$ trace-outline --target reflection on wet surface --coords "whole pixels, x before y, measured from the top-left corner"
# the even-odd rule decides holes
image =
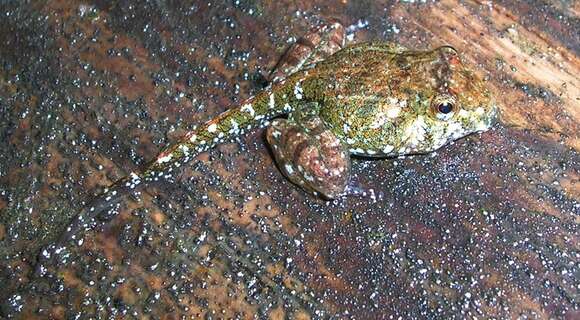
[[[160,317],[166,315],[215,318],[287,317],[304,318],[450,318],[485,317],[578,318],[578,213],[580,209],[578,123],[579,71],[576,4],[567,2],[448,2],[423,4],[376,1],[211,2],[126,4],[55,2],[22,6],[0,5],[0,98],[2,139],[0,157],[0,275],[3,284],[1,316],[19,318]],[[84,202],[115,180],[142,167],[164,147],[192,128],[259,90],[259,75],[273,66],[288,44],[319,21],[332,18],[362,27],[351,35],[354,41],[374,39],[393,40],[412,48],[425,48],[446,43],[454,46],[470,61],[477,64],[500,98],[502,123],[486,133],[470,136],[429,155],[374,161],[355,159],[352,167],[355,182],[374,193],[374,197],[350,197],[326,203],[303,192],[284,179],[273,162],[260,129],[199,156],[173,182],[154,184],[123,200],[111,222],[99,223],[57,253],[38,276],[32,268],[40,249],[53,241]]]

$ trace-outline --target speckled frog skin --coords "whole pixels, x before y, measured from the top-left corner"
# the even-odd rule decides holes
[[[230,137],[259,126],[268,126],[272,118],[288,114],[288,119],[275,120],[266,132],[280,170],[293,182],[307,190],[330,199],[344,194],[350,169],[349,154],[373,157],[385,157],[432,152],[449,142],[475,132],[487,131],[495,118],[496,108],[490,93],[480,79],[464,65],[455,49],[445,46],[427,51],[408,50],[388,43],[363,43],[343,48],[322,61],[308,64],[241,105],[228,111],[192,132],[178,145],[162,153],[142,177],[152,179],[169,171],[183,162]]]
[[[88,227],[91,220],[104,212],[115,212],[114,206],[123,195],[146,183],[171,177],[178,168],[195,157],[220,143],[259,127],[268,127],[267,137],[280,170],[293,182],[308,191],[328,199],[335,198],[345,194],[349,176],[351,154],[372,157],[385,157],[432,152],[450,141],[490,128],[496,113],[495,103],[485,85],[461,60],[455,49],[446,46],[426,51],[409,50],[387,43],[363,43],[344,47],[344,28],[339,24],[319,28],[293,46],[271,77],[271,85],[259,93],[186,134],[180,142],[162,152],[140,173],[133,173],[117,182],[87,206],[70,225],[61,241],[74,238],[79,229]]]
[[[485,86],[461,61],[455,49],[446,46],[428,51],[412,51],[385,43],[363,43],[343,49],[312,68],[298,72],[286,81],[284,90],[296,93],[286,102],[294,106],[289,121],[276,120],[267,135],[281,170],[295,183],[306,189],[328,198],[334,198],[343,194],[348,181],[349,165],[348,160],[340,161],[332,157],[343,158],[349,154],[371,157],[384,157],[431,152],[451,141],[472,133],[488,130],[495,118],[496,108],[490,93]],[[323,137],[326,143],[324,148],[317,137]]]

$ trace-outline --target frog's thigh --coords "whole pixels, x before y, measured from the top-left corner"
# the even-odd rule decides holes
[[[333,133],[327,129],[319,118],[315,116],[307,118],[303,123],[298,124],[290,120],[280,119],[273,121],[267,132],[267,139],[272,148],[276,163],[284,175],[292,182],[306,190],[330,199],[338,197],[344,193],[349,179],[350,171],[350,159],[347,150]]]
[[[323,24],[312,29],[304,36],[298,39],[295,43],[291,45],[268,76],[268,80],[274,82],[284,79],[289,75],[299,70],[304,66],[310,65],[323,60],[341,49],[345,46],[345,29],[338,21],[333,23]]]

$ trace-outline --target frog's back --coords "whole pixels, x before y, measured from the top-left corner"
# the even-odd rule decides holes
[[[359,62],[361,65],[376,62],[385,62],[385,59],[389,59],[397,55],[410,53],[418,51],[412,51],[398,44],[391,42],[368,42],[366,43],[360,43],[351,45],[344,48],[320,63],[319,63],[318,67],[331,69],[338,65],[344,64],[346,67],[351,62]]]
[[[365,96],[382,97],[391,97],[404,95],[408,93],[408,87],[422,86],[430,76],[429,62],[435,60],[434,55],[435,50],[429,51],[419,51],[409,50],[399,45],[388,42],[373,42],[358,44],[344,48],[327,59],[317,64],[313,71],[314,77],[319,79],[317,93],[323,93],[324,98]],[[419,91],[423,89],[413,88]]]
[[[399,55],[404,54],[409,51],[402,47],[392,43],[387,42],[383,43],[365,43],[349,46],[341,50],[325,60],[317,64],[315,69],[317,74],[322,77],[326,77],[336,81],[347,78],[366,81],[370,78],[376,78],[376,71],[384,72],[394,67],[392,61]]]

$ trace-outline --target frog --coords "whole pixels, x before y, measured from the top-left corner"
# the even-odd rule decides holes
[[[327,199],[334,199],[346,193],[351,169],[349,155],[374,158],[385,158],[428,153],[437,150],[448,143],[473,133],[487,131],[497,119],[497,106],[491,92],[480,78],[462,60],[457,50],[450,46],[441,46],[431,50],[410,50],[397,44],[374,42],[353,45],[343,49],[317,64],[311,69],[297,75],[298,79],[292,82],[299,99],[309,102],[305,105],[296,106],[287,119],[275,119],[267,131],[267,139],[272,147],[277,164],[281,171],[289,180],[314,194]]]
[[[493,125],[497,112],[495,101],[489,89],[452,46],[443,46],[427,50],[413,50],[388,42],[367,42],[346,45],[345,28],[338,21],[329,24],[318,26],[290,47],[268,77],[270,84],[258,93],[186,133],[181,140],[163,150],[140,172],[132,172],[112,185],[80,211],[54,245],[42,251],[39,261],[49,259],[52,251],[58,251],[67,241],[76,240],[78,231],[88,228],[97,217],[106,220],[110,219],[123,196],[146,184],[169,179],[184,165],[199,155],[235,137],[260,128],[266,128],[266,139],[271,148],[274,160],[283,175],[300,188],[325,200],[337,199],[348,194],[348,184],[351,173],[351,156],[384,158],[432,152],[453,141],[473,133],[486,131]]]

